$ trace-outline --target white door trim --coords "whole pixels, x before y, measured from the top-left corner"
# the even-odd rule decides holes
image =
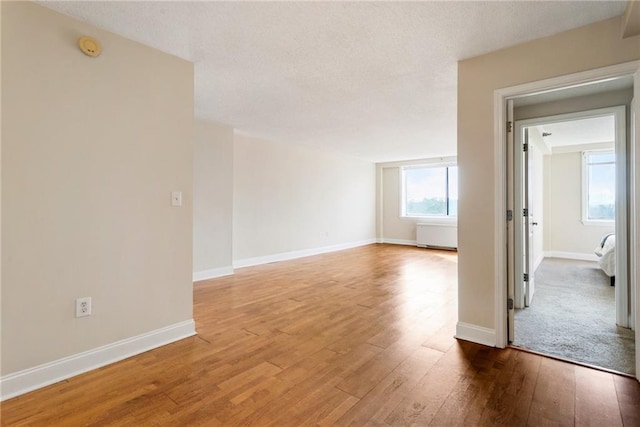
[[[633,61],[606,67],[552,78],[500,89],[494,90],[494,199],[496,215],[494,219],[495,233],[494,247],[495,251],[494,273],[495,291],[494,299],[495,307],[495,315],[496,347],[505,348],[507,344],[507,312],[506,308],[507,290],[507,275],[506,266],[507,262],[506,237],[507,224],[506,213],[506,99],[514,98],[558,90],[592,83],[603,80],[632,75],[634,79],[634,99],[640,99],[640,61]],[[640,142],[636,131],[633,143],[637,158],[631,159],[636,169],[640,162],[637,153]],[[638,201],[632,191],[629,200],[629,205],[632,210],[638,210]],[[635,273],[629,278],[636,283],[640,282],[639,269],[632,265],[630,270]],[[640,342],[639,316],[635,316],[636,342]],[[640,189],[640,173],[635,173],[635,179],[631,186]],[[640,352],[636,352],[636,372],[640,374]],[[635,305],[640,308],[640,293],[636,292]],[[639,114],[636,108],[635,117],[635,123],[640,123]],[[635,252],[638,253],[638,239],[634,238]],[[635,234],[638,234],[638,217],[634,225]]]

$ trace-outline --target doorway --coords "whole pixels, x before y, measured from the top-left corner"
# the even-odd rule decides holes
[[[635,347],[633,333],[629,327],[629,306],[625,240],[615,236],[626,236],[626,150],[626,110],[633,96],[632,81],[624,78],[617,84],[625,87],[607,92],[607,87],[600,87],[600,92],[578,97],[578,104],[622,102],[621,106],[520,120],[517,107],[514,112],[515,124],[513,171],[514,175],[514,211],[520,213],[513,220],[516,254],[514,262],[515,282],[515,315],[512,345],[552,356],[628,374],[635,374]],[[559,104],[556,100],[536,105],[537,115]],[[617,277],[617,287],[609,286]]]
[[[496,307],[504,307],[504,310],[496,310],[495,324],[496,346],[505,348],[513,338],[510,333],[509,325],[513,325],[514,315],[514,259],[515,255],[513,226],[507,226],[510,222],[509,212],[513,217],[513,206],[512,201],[507,200],[507,194],[513,194],[513,182],[507,179],[508,173],[514,172],[507,169],[507,151],[513,143],[512,136],[514,132],[508,132],[513,119],[507,108],[507,99],[531,99],[539,95],[558,96],[559,99],[565,99],[567,93],[611,82],[615,84],[621,78],[629,78],[633,80],[633,95],[636,102],[640,97],[640,60],[604,68],[591,70],[497,90],[494,92],[495,106],[495,128],[496,142],[494,154],[496,159],[495,178],[495,201],[497,210],[508,214],[495,217],[496,242],[505,242],[496,247],[495,279],[496,283],[495,301]],[[640,299],[636,289],[640,274],[637,264],[638,242],[638,231],[640,224],[637,190],[640,186],[640,174],[636,173],[640,166],[640,159],[636,154],[640,148],[640,137],[631,131],[628,156],[629,191],[627,195],[629,222],[629,227],[624,239],[630,243],[628,250],[628,278],[630,286],[629,304],[633,307],[640,306]],[[630,324],[634,327],[635,340],[638,339],[638,319],[631,310]],[[638,110],[631,108],[629,124],[640,121]],[[640,370],[640,355],[636,353],[636,373]]]

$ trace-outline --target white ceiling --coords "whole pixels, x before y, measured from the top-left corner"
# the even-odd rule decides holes
[[[390,161],[450,155],[456,152],[456,61],[623,14],[626,1],[604,1],[392,2],[87,2],[40,2],[46,6],[195,63],[195,113],[197,118],[230,124],[242,133],[276,141],[323,147],[373,161]],[[109,46],[103,46],[103,55],[109,55]]]
[[[543,133],[552,134],[542,138],[551,148],[564,146],[614,142],[615,140],[615,117],[611,115],[609,116],[589,118],[534,126],[542,137]]]

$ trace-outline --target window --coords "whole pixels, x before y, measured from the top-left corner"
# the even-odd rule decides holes
[[[615,153],[612,151],[588,151],[583,153],[583,206],[582,210],[583,222],[610,222],[615,220]]]
[[[402,168],[402,216],[409,217],[456,217],[458,204],[458,185],[457,166],[413,166]]]

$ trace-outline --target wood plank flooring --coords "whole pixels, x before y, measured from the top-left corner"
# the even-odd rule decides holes
[[[116,426],[311,426],[546,425],[640,426],[640,387],[638,381],[515,350],[490,348],[453,339],[457,314],[457,253],[388,245],[372,245],[334,253],[237,270],[235,275],[197,283],[194,287],[194,313],[198,335],[1,403],[1,425],[66,426],[103,425]]]

